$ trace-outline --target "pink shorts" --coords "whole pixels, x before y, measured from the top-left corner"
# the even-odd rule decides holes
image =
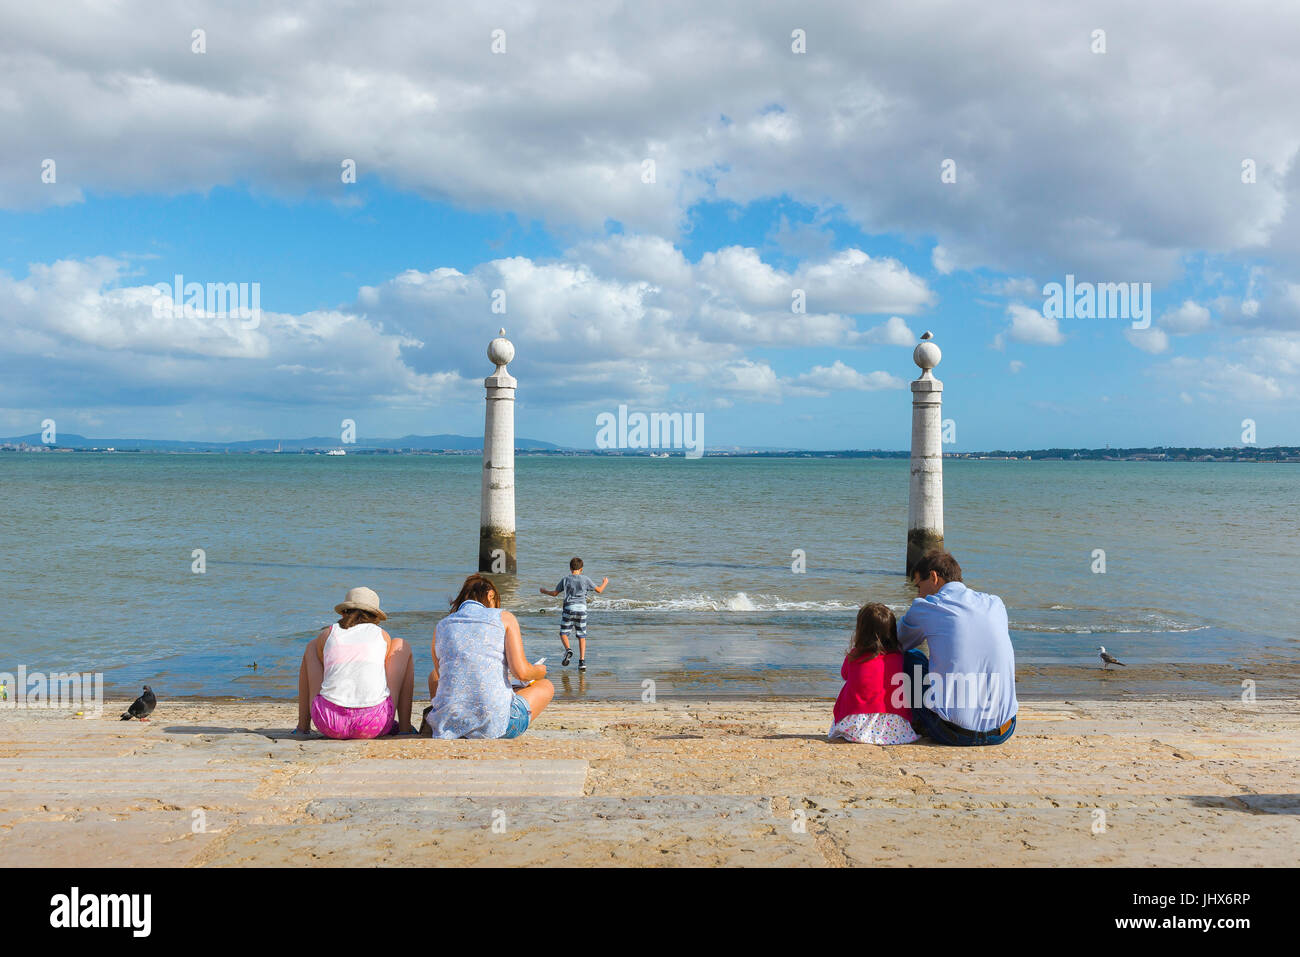
[[[371,739],[396,731],[395,707],[391,697],[374,706],[363,708],[349,708],[338,705],[319,695],[313,699],[311,710],[312,719],[319,731],[327,737],[335,739]]]

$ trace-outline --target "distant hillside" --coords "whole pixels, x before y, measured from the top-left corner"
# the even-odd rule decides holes
[[[425,436],[409,435],[394,439],[360,439],[346,446],[333,437],[255,440],[225,443],[196,441],[109,438],[91,439],[73,433],[59,433],[56,448],[159,452],[221,452],[254,454],[280,451],[286,453],[323,452],[341,448],[350,453],[443,452],[476,452],[482,450],[482,438],[448,434]],[[1215,448],[1166,447],[1083,449],[1076,448],[943,452],[944,459],[1005,459],[1047,461],[1115,461],[1300,463],[1300,446],[1239,446]],[[789,448],[718,446],[705,450],[708,457],[908,459],[909,450],[820,450]],[[582,449],[524,438],[516,438],[517,450],[542,454],[643,457],[666,452],[652,449]],[[19,445],[42,446],[39,432],[0,440],[0,451],[14,451]],[[669,454],[680,457],[682,450],[675,449]]]
[[[232,442],[210,442],[194,440],[166,440],[119,438],[90,438],[70,433],[58,433],[56,447],[77,449],[114,448],[120,451],[175,451],[273,452],[278,448],[285,452],[325,450],[341,448],[348,450],[476,451],[482,449],[482,438],[448,434],[425,436],[409,435],[394,439],[358,438],[356,442],[345,446],[337,437],[314,437],[298,439],[269,439]],[[561,446],[537,440],[516,438],[516,448],[523,450],[559,450]],[[0,445],[42,445],[40,432],[0,440]]]

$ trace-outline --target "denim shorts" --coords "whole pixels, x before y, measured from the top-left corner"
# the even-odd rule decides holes
[[[530,720],[530,713],[526,701],[520,695],[514,694],[512,702],[509,722],[505,731],[500,737],[506,739],[514,738],[521,735],[527,730]]]

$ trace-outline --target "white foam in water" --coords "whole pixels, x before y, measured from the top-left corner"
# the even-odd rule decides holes
[[[852,603],[837,601],[795,601],[782,599],[776,596],[761,594],[752,597],[744,592],[738,592],[730,596],[718,599],[704,594],[666,599],[652,600],[620,598],[605,600],[590,600],[589,607],[595,610],[631,610],[749,612],[779,612],[856,610],[858,606]],[[537,609],[537,613],[550,613],[556,610],[551,607]]]
[[[758,610],[754,604],[744,592],[738,592],[733,596],[725,600],[723,607],[729,611],[753,611]]]
[[[1100,622],[1096,624],[1058,625],[1026,620],[1011,619],[1010,626],[1013,631],[1030,631],[1046,634],[1084,635],[1097,634],[1149,634],[1158,633],[1173,634],[1190,633],[1209,629],[1210,625],[1192,625],[1179,622],[1172,619],[1163,619],[1158,616],[1151,616],[1152,620],[1148,623],[1116,622]]]

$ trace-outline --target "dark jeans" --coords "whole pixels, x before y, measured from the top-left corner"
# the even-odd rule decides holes
[[[997,745],[1011,737],[1015,730],[1016,718],[1012,718],[1010,727],[1002,734],[995,730],[990,732],[956,732],[937,714],[920,703],[926,686],[925,678],[929,670],[928,657],[915,649],[904,652],[904,671],[911,689],[912,728],[916,733],[930,738],[940,744],[952,746],[976,746]],[[920,669],[920,685],[914,681],[918,665]]]

